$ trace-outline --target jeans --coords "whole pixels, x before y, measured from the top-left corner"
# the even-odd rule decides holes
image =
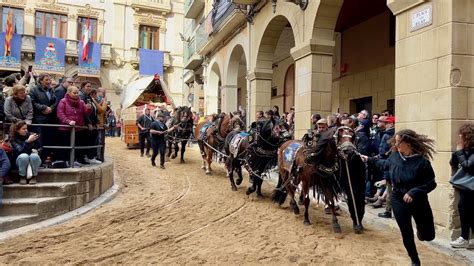
[[[435,231],[433,215],[427,196],[420,196],[416,198],[415,197],[411,203],[406,203],[403,199],[404,193],[397,191],[392,191],[392,204],[393,212],[401,233],[404,245],[413,263],[414,262],[419,263],[419,259],[414,239],[414,234],[412,226],[412,216],[414,219],[417,227],[418,237],[421,241],[432,241],[435,237]]]
[[[3,178],[0,177],[0,206],[1,208],[3,201],[2,203],[3,199]]]
[[[471,230],[474,234],[474,191],[455,189],[458,191],[459,195],[458,209],[461,223],[461,235],[464,239],[469,240]]]
[[[33,176],[37,176],[38,174],[38,170],[42,162],[40,157],[37,153],[33,153],[29,155],[25,153],[21,153],[16,160],[16,164],[18,168],[20,176],[24,177],[27,175],[27,171],[28,165],[31,165]]]
[[[160,165],[163,166],[165,162],[165,161],[166,141],[162,140],[159,141],[152,139],[151,146],[152,144],[153,153],[151,159],[152,162],[155,162],[155,160],[158,154],[159,151],[160,155]]]
[[[110,127],[108,130],[108,136],[111,137],[115,137],[116,128],[114,127]]]
[[[146,153],[147,155],[149,154],[151,143],[150,145],[151,139],[150,133],[139,133],[139,142],[140,152],[142,156],[144,153],[145,147],[146,149]]]

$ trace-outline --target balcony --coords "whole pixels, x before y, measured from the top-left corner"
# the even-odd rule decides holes
[[[129,56],[129,60],[133,68],[136,70],[139,68],[140,57],[139,56],[139,48],[131,47],[133,48],[130,48]],[[171,56],[169,51],[164,51],[164,59],[163,66],[165,70],[171,66]]]
[[[192,19],[196,19],[197,17],[201,11],[205,6],[205,0],[185,0],[185,4],[184,8],[185,18]]]
[[[35,40],[35,36],[29,35],[22,35],[22,43],[21,52],[27,59],[32,60],[34,59],[36,49]],[[79,41],[75,40],[65,40],[65,55],[67,63],[77,63],[78,53],[79,53],[78,46]],[[101,59],[103,63],[108,63],[111,59],[111,44],[101,44]]]
[[[137,11],[141,9],[160,12],[164,12],[168,13],[171,12],[171,5],[170,0],[132,0],[131,3],[131,7]]]
[[[246,20],[245,16],[231,1],[227,0],[228,1],[223,1],[216,7],[217,11],[211,11],[208,15],[206,19],[206,25],[209,25],[204,29],[208,37],[205,41],[198,49],[198,53],[201,55],[206,55],[214,49],[226,38],[240,26],[245,24]],[[202,34],[202,38],[206,37]]]
[[[184,68],[192,70],[200,66],[202,62],[203,61],[201,56],[196,53],[196,43],[194,39],[185,47],[184,54]]]

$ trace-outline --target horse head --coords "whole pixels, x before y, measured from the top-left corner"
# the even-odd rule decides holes
[[[228,128],[229,132],[234,131],[232,130],[239,131],[245,129],[245,124],[239,115],[236,115],[231,113],[227,116],[229,117],[229,121]]]
[[[338,153],[339,156],[345,160],[352,160],[354,157],[354,155],[358,155],[357,148],[355,144],[356,138],[356,132],[351,128],[346,126],[342,126],[337,129],[335,134],[334,136],[337,147]]]

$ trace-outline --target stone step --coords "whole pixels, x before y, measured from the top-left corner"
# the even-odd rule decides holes
[[[8,230],[13,229],[33,223],[39,221],[40,217],[39,215],[11,215],[7,216],[0,216],[0,232],[3,232]]]
[[[57,214],[69,211],[70,207],[70,201],[69,197],[43,197],[41,198],[7,198],[2,200],[3,205],[0,209],[0,217],[4,216],[15,215],[32,215],[39,214],[43,216],[47,214]]]
[[[29,185],[13,184],[4,186],[4,198],[30,198],[53,197],[60,197],[72,195],[77,193],[79,182],[46,182],[44,183],[38,183],[34,185]]]
[[[38,182],[76,182],[80,181],[89,180],[91,176],[95,176],[95,171],[101,171],[101,168],[92,168],[89,166],[87,167],[76,168],[56,169],[41,169],[38,174],[37,178],[36,178]]]

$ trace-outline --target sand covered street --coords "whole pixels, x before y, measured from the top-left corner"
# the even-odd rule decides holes
[[[255,195],[245,196],[245,190],[249,182],[247,177],[237,192],[232,192],[222,166],[214,163],[214,175],[206,176],[200,168],[201,162],[196,146],[187,150],[185,166],[173,161],[166,163],[166,170],[152,167],[148,158],[140,158],[137,150],[127,150],[119,138],[107,139],[107,155],[114,159],[121,189],[113,200],[86,214],[62,224],[24,234],[0,243],[0,263],[63,264],[118,263],[143,265],[151,263],[158,264],[210,263],[215,264],[307,264],[408,265],[410,262],[398,233],[387,232],[368,226],[362,235],[354,235],[349,217],[344,213],[340,219],[343,232],[339,237],[332,232],[330,216],[324,214],[322,207],[313,205],[310,210],[311,226],[304,226],[302,216],[296,216],[288,210],[288,200],[282,208],[270,201],[272,186],[264,184],[264,200],[257,200]],[[427,265],[461,265],[461,262],[418,243],[421,262]]]

